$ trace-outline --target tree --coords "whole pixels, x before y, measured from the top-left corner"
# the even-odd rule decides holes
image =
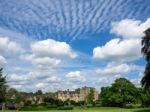
[[[104,106],[109,106],[110,105],[108,100],[112,93],[110,90],[110,87],[102,87],[101,89],[101,93],[99,95],[99,100],[101,105]]]
[[[144,76],[141,81],[142,87],[144,87],[146,89],[150,87],[150,28],[148,29],[144,32],[145,34],[145,35],[142,39],[142,43],[141,41],[142,47],[141,52],[142,52],[145,57],[145,58],[147,62],[146,68],[145,69]]]
[[[103,106],[113,106],[122,107],[127,105],[125,104],[130,104],[135,103],[137,98],[136,99],[137,93],[137,88],[128,80],[124,78],[118,78],[120,79],[116,79],[114,83],[113,83],[111,87],[104,87],[101,89],[100,98],[101,102]]]
[[[16,103],[22,103],[20,102],[24,101],[24,99],[20,92],[19,92],[14,88],[10,88],[7,92],[7,99],[9,102]]]
[[[4,69],[0,68],[0,103],[7,101],[6,100],[6,91],[7,87],[6,82],[6,76],[5,78],[2,74],[3,70]]]
[[[91,87],[89,94],[87,96],[87,103],[89,104],[93,104],[94,98],[94,91]]]
[[[37,90],[39,91],[35,92],[35,95],[42,95],[43,94],[42,90]]]

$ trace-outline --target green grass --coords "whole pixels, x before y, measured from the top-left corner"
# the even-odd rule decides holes
[[[142,109],[144,108],[138,109],[130,109],[116,108],[106,107],[102,107],[100,108],[96,108],[84,109],[80,109],[78,108],[77,110],[77,108],[73,110],[52,110],[42,111],[37,111],[39,112],[150,112],[150,108],[148,108]],[[20,112],[38,112],[36,111],[19,111]],[[4,111],[7,112],[18,112],[18,111],[14,111],[10,110],[11,111]],[[0,112],[2,112],[1,110]]]

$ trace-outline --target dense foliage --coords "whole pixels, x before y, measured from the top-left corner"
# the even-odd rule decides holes
[[[126,107],[130,106],[134,104],[138,104],[141,103],[141,105],[147,106],[149,104],[150,98],[150,91],[145,91],[142,89],[137,88],[128,80],[124,78],[118,78],[120,79],[116,79],[114,83],[109,87],[103,87],[102,86],[100,95],[99,99],[101,102],[102,106],[109,106],[122,107]]]
[[[143,87],[146,89],[150,87],[150,28],[148,29],[144,32],[145,34],[145,35],[142,40],[142,50],[141,50],[144,55],[147,62],[146,68],[145,69],[144,76],[141,81]]]
[[[3,71],[2,67],[1,69],[0,67],[0,103],[5,102],[6,98],[6,91],[7,87],[6,82],[6,77],[4,77],[2,73]]]

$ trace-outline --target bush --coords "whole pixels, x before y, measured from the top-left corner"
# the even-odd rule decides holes
[[[56,109],[58,107],[55,105],[49,105],[51,104],[44,106],[48,109]]]
[[[58,110],[73,110],[74,109],[73,106],[61,106],[63,107],[58,107]]]
[[[27,106],[22,108],[19,110],[24,111],[36,111],[45,110],[47,109],[42,106],[33,107],[31,106]]]
[[[40,103],[39,106],[46,106],[47,103],[43,102],[44,103]]]
[[[90,104],[85,105],[88,107],[86,108],[94,107],[92,106],[94,105]]]
[[[15,110],[16,108],[15,104],[11,103],[7,104],[6,103],[6,107],[10,110]]]
[[[122,107],[127,108],[133,108],[133,104],[128,103],[130,104],[126,104]]]

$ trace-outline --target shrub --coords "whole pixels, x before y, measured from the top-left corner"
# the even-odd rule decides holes
[[[11,103],[7,104],[6,103],[6,107],[10,110],[15,110],[16,108],[15,104]]]
[[[58,110],[73,110],[74,109],[73,106],[61,106],[63,107],[58,107]]]
[[[126,104],[122,107],[127,108],[133,108],[133,104],[127,103],[129,104]]]
[[[24,111],[36,111],[45,110],[47,109],[42,106],[33,107],[31,106],[27,106],[22,108],[19,110]]]
[[[86,108],[94,107],[92,106],[94,105],[90,104],[85,105],[88,107]]]
[[[56,109],[58,107],[55,105],[49,105],[51,104],[44,106],[48,109]]]

